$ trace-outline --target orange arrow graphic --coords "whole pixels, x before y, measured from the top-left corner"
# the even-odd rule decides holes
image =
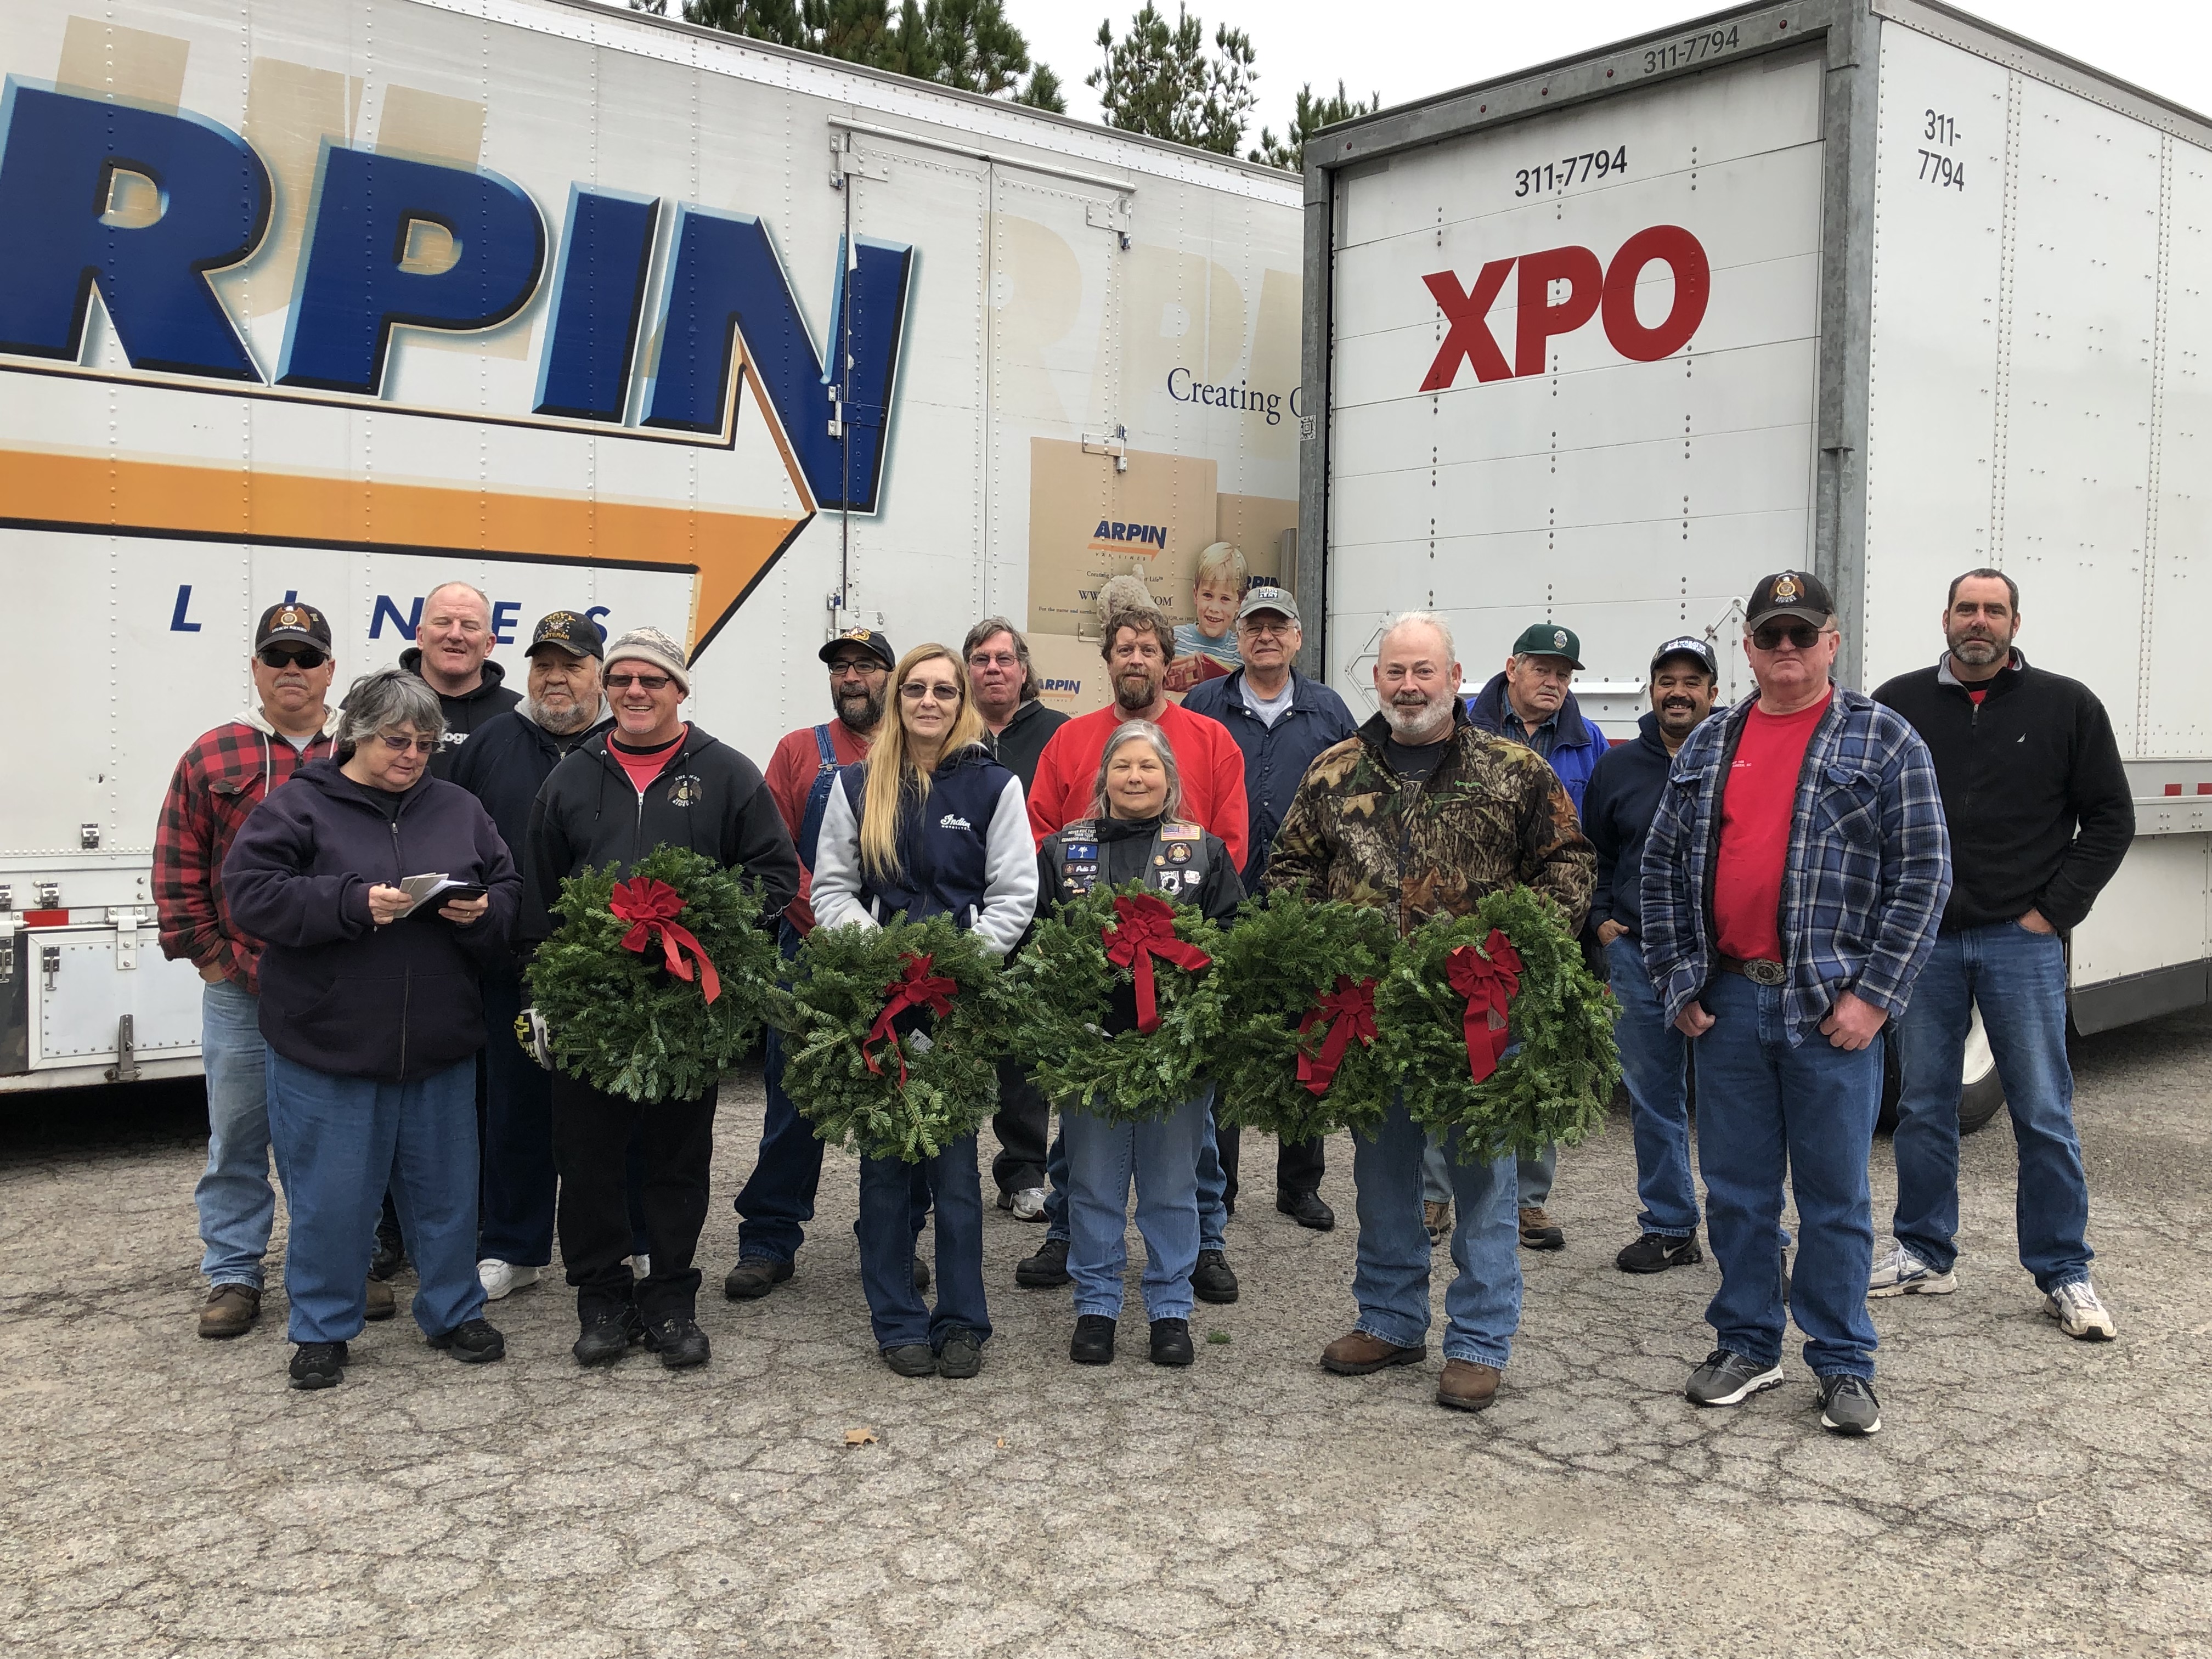
[[[206,539],[667,570],[694,574],[689,647],[693,657],[711,640],[762,574],[811,519],[599,500],[574,494],[530,494],[368,480],[361,477],[227,469],[70,452],[0,448],[0,525]]]

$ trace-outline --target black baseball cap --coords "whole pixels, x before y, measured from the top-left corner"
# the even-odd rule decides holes
[[[262,615],[255,633],[254,649],[257,653],[270,644],[290,642],[310,645],[329,654],[332,643],[332,633],[326,617],[316,607],[294,600],[287,600],[269,607]]]
[[[838,633],[823,646],[817,654],[821,662],[830,663],[836,651],[842,647],[848,644],[860,646],[879,660],[887,672],[896,668],[896,655],[886,636],[883,633],[862,628],[851,628]]]
[[[1717,661],[1716,653],[1709,642],[1700,636],[1677,636],[1664,642],[1656,649],[1650,661],[1650,672],[1655,674],[1664,661],[1672,657],[1680,656],[1693,659],[1707,675],[1717,679]]]
[[[590,618],[579,611],[564,610],[549,613],[537,623],[530,644],[524,653],[526,659],[534,657],[540,649],[551,645],[578,659],[602,657],[605,647],[600,630]]]
[[[1835,606],[1830,592],[1817,576],[1804,571],[1785,570],[1762,578],[1753,589],[1746,606],[1746,630],[1751,633],[1775,617],[1791,617],[1824,628],[1834,622]]]

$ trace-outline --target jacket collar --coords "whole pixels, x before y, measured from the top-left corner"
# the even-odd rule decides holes
[[[1356,734],[1374,757],[1380,758],[1386,745],[1393,739],[1394,734],[1387,719],[1378,711],[1359,726]],[[1463,700],[1454,697],[1452,736],[1462,739],[1470,729],[1475,729]]]
[[[238,720],[265,736],[288,741],[276,730],[258,705],[251,705],[238,716]],[[334,738],[339,710],[325,702],[325,720],[318,735],[324,739]]]
[[[1285,712],[1313,708],[1315,705],[1311,680],[1293,666],[1289,671],[1290,702]],[[1246,680],[1246,669],[1240,667],[1228,675],[1224,700],[1224,708],[1249,716],[1252,712],[1244,705],[1243,694]]]
[[[2024,654],[2014,646],[2006,668],[1988,680],[1978,683],[1979,688],[1993,693],[2012,689],[2028,665]],[[1951,666],[1950,653],[1947,651],[1938,660],[1936,676],[1937,684],[1967,691],[1975,689],[1957,678]]]
[[[1491,735],[1505,736],[1505,676],[1502,671],[1494,676],[1472,700],[1469,713],[1474,724]],[[1578,702],[1570,690],[1552,721],[1555,728],[1554,746],[1565,748],[1588,746],[1594,739],[1579,710]]]
[[[385,809],[376,797],[390,793],[358,783],[343,772],[342,763],[331,756],[304,763],[294,773],[294,781],[308,785],[327,799],[382,812]],[[400,814],[409,812],[418,800],[431,793],[435,781],[426,771],[418,776],[417,782],[398,796]]]
[[[473,702],[501,690],[505,678],[504,668],[497,662],[487,657],[481,665],[481,678],[477,685],[470,691],[452,696],[436,691],[442,702]],[[419,647],[411,647],[399,654],[398,665],[404,671],[420,676],[422,652]]]

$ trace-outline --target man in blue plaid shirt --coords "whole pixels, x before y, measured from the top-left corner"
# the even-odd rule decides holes
[[[1708,1234],[1723,1281],[1706,1313],[1719,1346],[1690,1376],[1686,1396],[1701,1406],[1731,1406],[1781,1382],[1785,1291],[1780,1219],[1785,1171],[1799,1210],[1799,1257],[1787,1294],[1820,1394],[1824,1429],[1864,1436],[1880,1430],[1872,1357],[1876,1338],[1863,1301],[1873,1245],[1868,1157],[1882,1090],[1881,1028],[1901,1012],[1933,945],[1952,883],[1948,842],[1933,760],[1905,719],[1829,678],[1839,641],[1831,594],[1814,575],[1788,570],[1762,579],[1747,604],[1745,649],[1759,694],[1696,730],[1676,754],[1648,840],[1641,874],[1644,957],[1664,1012],[1694,1044],[1699,1159],[1708,1186]]]

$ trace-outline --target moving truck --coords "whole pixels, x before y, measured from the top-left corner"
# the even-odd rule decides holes
[[[2085,1033],[2206,1001],[2212,947],[2212,657],[2202,641],[2212,559],[2212,122],[1946,7],[1920,0],[1796,0],[1729,9],[1675,28],[1334,127],[1307,145],[1301,581],[1327,594],[1324,629],[1307,629],[1309,661],[1348,696],[1368,695],[1370,654],[1389,612],[1419,606],[1449,616],[1471,679],[1487,678],[1528,622],[1555,618],[1583,640],[1582,706],[1615,738],[1632,735],[1656,643],[1700,633],[1720,648],[1725,698],[1752,689],[1741,649],[1742,598],[1763,572],[1808,567],[1829,583],[1842,610],[1841,679],[1866,689],[1936,656],[1948,579],[1972,566],[2001,566],[2021,583],[2025,654],[2092,686],[2109,709],[2137,797],[2138,835],[2123,869],[2069,944],[2073,1022]],[[1983,1041],[1971,1046],[1962,1116],[1987,1116],[2002,1098]]]
[[[556,607],[683,635],[695,657],[693,714],[761,760],[782,731],[830,717],[817,647],[839,628],[879,625],[902,649],[1003,613],[1030,629],[1045,696],[1072,710],[1103,704],[1095,595],[1106,575],[1136,572],[1176,622],[1190,621],[1199,559],[1227,542],[1251,580],[1296,576],[1301,189],[1291,175],[660,19],[554,0],[57,0],[0,11],[0,550],[21,689],[0,759],[0,1091],[185,1073],[198,1068],[198,979],[157,949],[149,867],[157,807],[183,748],[249,702],[251,628],[265,606],[296,596],[333,620],[339,687],[402,652],[434,586],[461,579],[489,596],[501,661],[519,683],[531,623]]]

